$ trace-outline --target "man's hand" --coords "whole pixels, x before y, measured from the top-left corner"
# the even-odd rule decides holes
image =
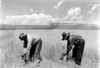
[[[68,56],[69,55],[69,51],[67,51],[66,55]]]
[[[66,63],[69,59],[69,56],[67,54],[66,57]]]
[[[64,60],[64,57],[66,57],[67,53],[62,53],[62,57],[58,59],[63,60]]]
[[[69,59],[69,52],[67,51],[66,55],[65,53],[66,57],[66,61],[70,60]]]
[[[21,55],[23,61],[24,58],[25,60],[26,54],[25,53]]]

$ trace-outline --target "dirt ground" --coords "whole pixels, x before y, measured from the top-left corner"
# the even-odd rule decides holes
[[[98,40],[97,33],[98,35],[98,30],[74,30],[60,29],[56,29],[54,30],[0,30],[0,68],[97,68],[99,67],[99,63],[98,46]],[[58,59],[61,57],[61,53],[66,51],[66,43],[65,41],[61,41],[61,34],[63,31],[68,32],[74,33],[75,34],[79,34],[83,36],[83,37],[86,41],[84,52],[82,63],[82,65],[80,66],[75,65],[75,63],[73,61],[63,62]],[[21,41],[20,41],[18,37],[21,32],[22,34],[22,32],[30,34],[30,33],[33,34],[38,35],[42,38],[43,42],[42,50],[41,53],[43,60],[40,64],[31,63],[25,66],[23,66],[23,62],[24,63],[21,59],[21,55],[23,52],[23,48],[22,44],[23,45]],[[70,54],[71,56],[71,53]]]

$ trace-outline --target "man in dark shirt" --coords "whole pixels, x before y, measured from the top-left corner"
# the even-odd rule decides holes
[[[59,59],[63,59],[64,56],[67,56],[69,55],[69,53],[73,46],[74,45],[72,56],[72,59],[74,59],[75,63],[79,65],[81,65],[82,57],[84,49],[85,44],[85,40],[81,37],[83,36],[72,34],[71,35],[69,31],[69,33],[63,32],[62,35],[62,40],[67,40],[67,50],[66,54],[65,54]],[[67,57],[65,58],[68,59]]]
[[[42,60],[40,56],[40,54],[42,46],[42,42],[41,38],[35,35],[30,34],[26,34],[22,33],[19,35],[19,39],[23,41],[24,41],[23,50],[24,48],[24,54],[22,55],[22,59],[24,59],[25,63],[28,63],[30,61],[34,61],[35,59],[39,60],[39,62]]]

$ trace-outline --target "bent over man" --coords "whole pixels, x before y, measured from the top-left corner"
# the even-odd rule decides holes
[[[22,59],[24,59],[25,63],[28,63],[30,61],[34,61],[35,59],[39,60],[39,62],[42,60],[40,54],[42,46],[42,41],[40,37],[30,34],[26,34],[22,33],[19,35],[19,39],[23,41],[24,41],[23,50],[24,48],[24,54],[22,55]]]
[[[67,56],[69,55],[69,53],[73,46],[74,45],[72,56],[72,60],[73,58],[74,60],[77,65],[81,65],[82,57],[84,49],[85,44],[85,40],[81,37],[83,36],[72,34],[71,35],[69,31],[69,33],[63,32],[62,35],[62,40],[67,40],[67,50],[66,54],[61,57],[60,59],[63,59],[64,56]],[[65,58],[69,59],[67,57]]]

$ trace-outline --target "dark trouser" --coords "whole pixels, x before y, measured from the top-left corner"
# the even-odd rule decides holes
[[[31,45],[33,46],[30,48],[30,52],[29,57],[31,61],[35,59],[41,59],[40,53],[42,46],[42,40],[40,39],[38,40],[34,40]]]
[[[38,40],[33,40],[31,44],[30,43],[30,48],[28,50],[25,54],[21,55],[23,60],[25,61],[25,64],[29,62],[30,61],[34,61],[36,59],[40,60],[38,63],[40,63],[40,61],[42,60],[40,54],[40,53],[42,46],[42,40],[40,39],[36,39]]]
[[[75,61],[76,64],[81,65],[82,58],[84,49],[85,43],[84,38],[83,40],[76,44],[74,48],[73,47],[73,52],[72,57]]]

